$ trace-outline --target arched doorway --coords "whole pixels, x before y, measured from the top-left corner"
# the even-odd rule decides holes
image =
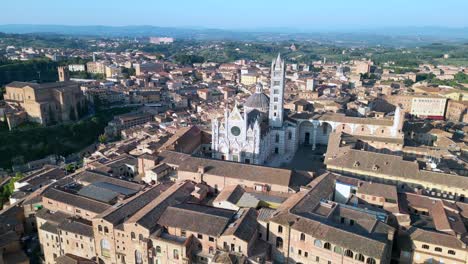
[[[312,144],[313,130],[313,126],[312,122],[308,121],[303,121],[299,126],[299,144],[304,145],[308,145]]]

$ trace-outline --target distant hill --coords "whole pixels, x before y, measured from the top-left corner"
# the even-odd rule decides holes
[[[137,37],[160,36],[168,36],[180,39],[217,40],[260,40],[271,41],[294,40],[311,40],[321,42],[333,42],[339,44],[348,44],[352,45],[367,44],[398,45],[415,45],[440,41],[449,42],[468,42],[468,28],[419,27],[391,28],[382,28],[355,30],[302,30],[278,28],[251,30],[232,30],[197,28],[184,28],[149,26],[96,26],[98,25],[84,26],[46,25],[8,24],[10,25],[0,25],[0,32],[25,34],[30,33],[53,34],[83,36],[120,37]]]

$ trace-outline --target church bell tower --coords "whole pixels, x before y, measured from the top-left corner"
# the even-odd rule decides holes
[[[272,61],[271,70],[270,100],[269,113],[269,125],[275,128],[279,128],[283,126],[283,114],[284,94],[285,72],[285,62],[281,58],[280,54],[278,54],[277,58]]]

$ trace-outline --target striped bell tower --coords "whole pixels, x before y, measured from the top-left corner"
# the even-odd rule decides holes
[[[284,95],[285,73],[285,61],[281,59],[280,53],[277,58],[272,61],[271,70],[270,100],[269,113],[269,126],[275,128],[279,128],[283,126],[283,113]]]

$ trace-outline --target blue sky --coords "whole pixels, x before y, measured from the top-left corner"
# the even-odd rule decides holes
[[[385,27],[420,26],[468,27],[468,0],[308,0],[156,0],[2,0],[1,7],[0,24],[46,24],[81,25],[110,25],[114,26],[129,25],[146,25],[184,27],[198,27],[236,29],[279,28],[312,29],[361,29]]]

